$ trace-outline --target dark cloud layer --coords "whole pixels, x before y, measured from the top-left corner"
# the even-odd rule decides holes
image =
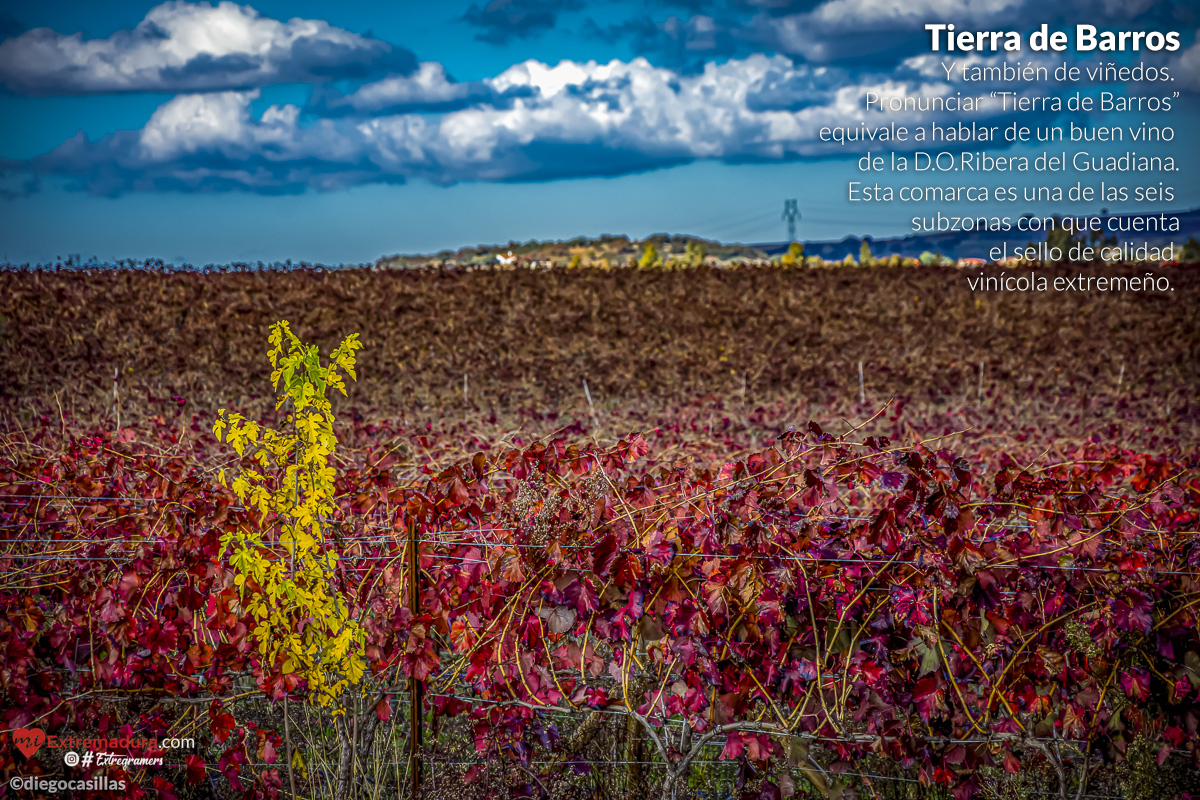
[[[25,27],[17,18],[5,11],[0,11],[0,40],[17,35],[25,31]]]
[[[491,0],[483,6],[472,4],[461,19],[478,30],[476,39],[489,43],[503,45],[515,39],[525,39],[556,28],[559,13],[580,10],[583,6],[582,0]]]
[[[698,72],[709,59],[750,53],[751,49],[739,39],[736,26],[703,14],[694,14],[686,18],[670,16],[660,22],[646,15],[604,25],[588,17],[580,31],[583,36],[600,40],[611,44],[626,41],[634,52],[649,58],[655,62],[687,72]]]

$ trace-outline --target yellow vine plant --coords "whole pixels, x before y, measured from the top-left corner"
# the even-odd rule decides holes
[[[334,706],[345,691],[358,684],[364,673],[364,632],[335,586],[336,552],[325,546],[323,527],[335,514],[333,459],[337,443],[333,429],[334,415],[326,392],[332,387],[346,394],[342,371],[355,381],[355,351],[363,347],[355,333],[344,339],[323,365],[318,346],[304,344],[292,332],[286,320],[271,325],[268,355],[274,370],[270,378],[278,396],[277,409],[292,403],[283,427],[277,431],[220,408],[212,432],[243,457],[248,452],[259,468],[242,468],[231,486],[243,505],[260,513],[258,525],[233,530],[222,537],[223,553],[228,550],[242,604],[256,622],[253,636],[264,664],[279,666],[283,674],[296,674],[306,681],[312,696],[320,705]],[[218,479],[227,485],[224,469]]]

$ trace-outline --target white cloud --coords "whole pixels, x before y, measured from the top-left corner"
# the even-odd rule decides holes
[[[1003,68],[1007,64],[1014,69],[1031,67],[1045,70],[1049,80],[1041,85],[1055,84],[1054,70],[1065,62],[1072,66],[1083,66],[1096,62],[1096,58],[1088,59],[1064,58],[1062,54],[1018,51],[1012,52],[1000,51],[994,54],[974,52],[966,53],[925,53],[905,59],[897,68],[897,73],[930,80],[947,80],[946,66],[952,69],[949,81],[963,84],[964,70]],[[1003,73],[995,80],[972,80],[971,85],[1009,88],[1015,81],[1003,79]],[[994,73],[981,73],[989,76]]]
[[[459,101],[467,97],[470,92],[469,85],[451,81],[440,62],[423,62],[415,73],[408,76],[392,76],[380,81],[362,86],[346,99],[349,105],[356,110],[373,110],[399,105],[441,104]]]
[[[1200,37],[1192,46],[1181,52],[1169,62],[1171,74],[1175,81],[1180,83],[1182,89],[1194,92],[1200,92]]]
[[[82,34],[65,35],[43,27],[0,42],[0,83],[14,91],[27,94],[79,94],[138,91],[171,92],[255,87],[283,81],[311,81],[329,77],[349,77],[411,71],[416,61],[408,51],[331,26],[325,21],[295,18],[285,22],[262,16],[252,8],[225,1],[214,5],[176,0],[152,8],[136,29],[119,31],[104,39],[84,39]]]
[[[748,27],[752,38],[770,43],[783,52],[801,55],[810,61],[825,62],[860,58],[873,52],[885,51],[899,42],[907,42],[918,34],[925,37],[924,24],[931,22],[954,22],[961,30],[975,23],[987,23],[990,28],[1015,14],[1027,0],[918,0],[899,4],[888,0],[828,0],[809,12],[778,17],[763,15],[756,17]]]
[[[1024,33],[1041,23],[1061,18],[1085,20],[1100,25],[1130,20],[1154,8],[1154,0],[911,0],[902,3],[891,0],[826,0],[807,12],[787,14],[757,14],[745,27],[741,35],[760,44],[816,62],[850,61],[894,51],[897,45],[908,46],[913,40],[930,41],[924,25],[928,23],[953,23],[958,30],[1016,30]],[[761,7],[773,7],[774,3],[760,3]]]
[[[697,159],[786,159],[840,154],[843,147],[818,139],[821,127],[885,122],[884,115],[863,110],[863,94],[937,96],[955,91],[943,81],[898,80],[880,75],[853,81],[844,71],[793,63],[785,57],[758,55],[707,66],[700,74],[684,75],[637,58],[629,62],[523,62],[482,83],[494,95],[508,98],[504,104],[481,103],[440,114],[397,113],[321,118],[306,124],[295,106],[271,106],[256,120],[249,111],[257,91],[182,95],[160,107],[141,131],[118,133],[93,143],[77,136],[36,162],[40,172],[76,176],[94,192],[111,193],[140,189],[243,189],[277,192],[419,178],[435,182],[523,180],[626,172]],[[410,84],[391,83],[387,100],[444,97],[456,92],[439,69],[425,67]],[[908,112],[885,116],[907,126],[937,116]]]
[[[230,135],[243,133],[250,129],[248,104],[260,94],[257,90],[248,92],[225,92],[181,96],[157,109],[140,133],[141,155],[149,161],[166,161],[187,153],[193,153],[210,148],[220,149],[245,143]],[[277,120],[286,118],[273,107],[257,127],[268,128]],[[294,124],[295,116],[288,120]]]
[[[331,88],[319,91],[313,97],[312,108],[324,114],[359,114],[396,113],[415,110],[450,110],[481,102],[502,102],[505,97],[486,81],[456,82],[447,74],[443,65],[437,62],[422,62],[414,73],[406,75],[392,75],[378,81],[363,84],[347,95]]]

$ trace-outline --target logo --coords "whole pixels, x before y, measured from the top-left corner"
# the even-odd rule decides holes
[[[13,742],[26,758],[31,758],[42,746],[46,740],[46,734],[42,729],[38,728],[26,729],[28,728],[19,728],[12,731]]]

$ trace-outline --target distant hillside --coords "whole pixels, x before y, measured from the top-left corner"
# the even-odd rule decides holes
[[[430,254],[395,255],[382,257],[376,263],[376,267],[403,267],[424,265],[434,261],[463,265],[495,263],[497,256],[513,253],[524,263],[533,261],[566,264],[575,256],[588,263],[599,263],[606,259],[615,266],[637,260],[650,242],[663,257],[681,256],[691,242],[702,244],[707,256],[724,262],[740,260],[761,260],[781,255],[789,248],[786,242],[755,244],[727,244],[686,235],[656,234],[640,241],[623,235],[603,235],[597,238],[579,237],[570,240],[517,242],[469,247]],[[849,236],[839,241],[804,241],[804,255],[821,257],[827,260],[843,260],[848,254],[858,259],[863,238],[868,241],[873,255],[883,257],[894,254],[914,258],[927,251],[953,258],[987,258],[989,249],[1007,244],[1009,250],[1046,239],[1044,233],[1014,233],[962,232],[879,239]],[[1146,242],[1161,247],[1172,241],[1181,246],[1191,235],[1200,238],[1200,208],[1182,212],[1111,215],[1122,220],[1164,213],[1179,217],[1181,228],[1176,234],[1139,233],[1117,234],[1120,241]]]
[[[659,253],[666,256],[683,254],[691,241],[702,244],[708,256],[724,261],[735,259],[766,259],[768,254],[753,245],[727,244],[684,235],[656,234],[643,240],[632,239],[627,236],[603,235],[597,238],[581,237],[560,241],[530,241],[523,243],[512,241],[502,245],[482,245],[421,255],[394,255],[379,259],[376,266],[393,267],[414,266],[436,261],[463,264],[476,264],[494,262],[497,256],[511,253],[526,261],[538,261],[569,262],[576,254],[584,261],[597,262],[607,258],[615,265],[639,258],[643,252],[647,243],[653,243]]]
[[[939,253],[951,258],[988,258],[989,249],[1007,244],[1009,252],[1030,242],[1045,241],[1045,234],[1013,232],[1008,233],[964,232],[909,236],[881,239],[848,236],[840,241],[805,241],[805,256],[819,256],[828,260],[842,260],[848,255],[858,258],[863,238],[867,240],[873,255],[877,257],[895,254],[908,257],[918,257],[923,252]],[[1119,241],[1144,242],[1160,247],[1172,242],[1181,245],[1191,236],[1200,237],[1200,208],[1181,212],[1161,212],[1137,214],[1109,215],[1126,221],[1134,217],[1156,217],[1161,213],[1180,218],[1180,231],[1174,234],[1142,233],[1117,234]],[[781,254],[789,248],[787,241],[752,245],[771,257]]]

